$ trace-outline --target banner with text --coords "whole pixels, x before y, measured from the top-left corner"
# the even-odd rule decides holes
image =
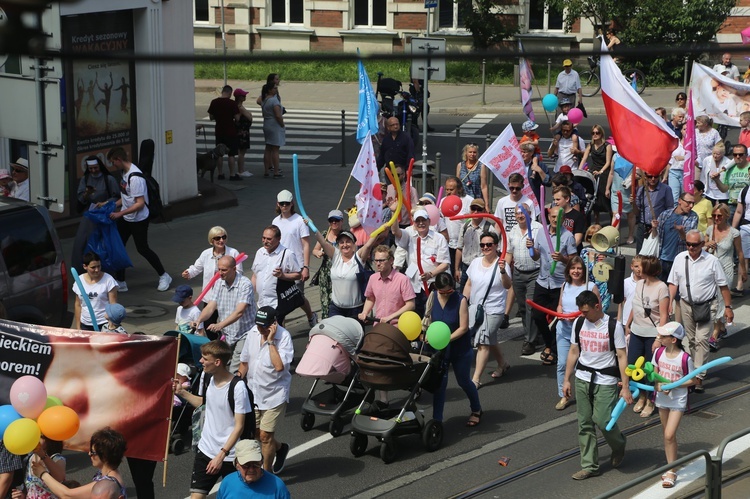
[[[518,173],[525,178],[522,194],[526,196],[534,202],[537,210],[539,210],[538,202],[530,185],[527,173],[527,169],[522,158],[518,140],[510,123],[478,160],[487,167],[502,184],[507,192],[508,188],[508,179],[512,173]]]
[[[48,395],[58,396],[65,405],[75,410],[79,417],[81,425],[77,434],[65,443],[65,448],[88,452],[90,436],[97,430],[109,425],[126,436],[128,456],[159,461],[163,460],[170,426],[170,417],[173,401],[171,382],[175,372],[177,356],[177,340],[172,337],[95,333],[25,324],[0,319],[0,405],[8,404],[10,388],[14,381],[24,375],[35,376],[44,382]]]

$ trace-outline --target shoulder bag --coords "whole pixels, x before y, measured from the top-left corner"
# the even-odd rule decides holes
[[[278,317],[283,318],[297,308],[301,307],[304,303],[304,297],[296,282],[283,279],[277,278],[276,288],[277,300],[277,313]],[[283,269],[286,250],[284,248],[280,262],[280,267]]]
[[[711,308],[712,298],[703,302],[698,303],[694,302],[692,297],[688,267],[689,265],[688,260],[689,256],[685,256],[685,274],[686,286],[688,294],[688,298],[691,305],[692,317],[696,324],[706,322],[712,319]]]

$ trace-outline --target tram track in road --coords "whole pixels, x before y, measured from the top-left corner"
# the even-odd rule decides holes
[[[517,471],[499,478],[483,483],[452,496],[451,499],[466,499],[478,497],[500,487],[528,477],[534,474],[543,472],[580,455],[580,450],[576,447],[527,466]],[[729,390],[697,403],[691,403],[691,408],[685,413],[689,415],[698,413],[724,402],[750,393],[750,383]],[[628,427],[621,431],[628,437],[639,434],[661,425],[660,418],[653,417],[648,420]],[[737,472],[727,477],[728,481],[740,479],[750,472],[746,469]],[[750,355],[746,355],[736,360],[740,363],[750,361]],[[600,437],[597,442],[597,446],[606,446],[604,438]],[[697,492],[689,497],[698,497],[703,495]]]

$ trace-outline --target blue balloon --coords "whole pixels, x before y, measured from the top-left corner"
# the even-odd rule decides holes
[[[0,439],[5,432],[6,428],[13,422],[23,417],[10,405],[2,405],[0,408]]]
[[[543,97],[542,102],[543,108],[548,112],[552,112],[556,110],[559,102],[557,96],[553,94],[548,94]]]

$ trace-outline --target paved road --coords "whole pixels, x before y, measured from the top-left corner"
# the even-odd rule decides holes
[[[519,479],[485,493],[482,497],[508,496],[555,497],[591,497],[664,464],[660,427],[641,428],[641,419],[629,411],[622,418],[623,427],[632,428],[625,465],[614,472],[604,465],[605,476],[578,484],[568,478],[578,467],[574,406],[560,413],[553,408],[557,401],[554,369],[542,366],[537,358],[520,356],[522,329],[517,318],[503,335],[502,347],[513,367],[506,378],[483,387],[480,394],[485,414],[479,427],[471,429],[464,426],[469,410],[465,397],[451,376],[445,413],[445,441],[439,451],[426,453],[416,435],[399,439],[400,456],[395,464],[384,465],[371,438],[369,451],[361,459],[350,456],[348,434],[334,439],[327,434],[324,421],[308,433],[299,427],[299,410],[312,382],[295,375],[288,412],[277,434],[293,447],[283,477],[295,497],[414,497],[420,495],[447,497],[514,473],[523,472]],[[214,225],[223,225],[229,233],[228,244],[253,255],[260,243],[261,230],[273,219],[275,195],[280,189],[292,189],[291,174],[282,180],[264,179],[255,151],[250,152],[248,169],[256,175],[241,182],[220,182],[237,195],[239,206],[218,212],[197,214],[151,227],[151,245],[161,256],[177,285],[184,281],[178,276],[206,246],[206,232]],[[345,144],[347,162],[350,166],[358,148],[351,131],[342,142],[320,145],[328,151],[304,151],[311,157],[300,160],[300,176],[305,205],[311,217],[323,226],[327,212],[335,207],[346,183],[350,168],[340,168],[340,146]],[[445,104],[443,113],[435,110],[431,120],[437,131],[428,141],[428,150],[444,154],[444,165],[456,166],[455,127],[461,125],[460,147],[467,141],[478,142],[488,134],[495,136],[511,121],[517,128],[523,117],[501,109],[467,109],[466,113],[445,111],[451,106],[462,107],[459,101]],[[125,324],[130,331],[160,334],[172,328],[175,306],[170,300],[171,294],[156,292],[157,276],[130,245],[135,268],[128,272],[129,292],[120,296],[130,315]],[[745,419],[737,416],[747,407],[748,396],[722,402],[684,419],[680,432],[681,453],[714,446],[726,435],[746,425]],[[738,360],[709,379],[705,395],[693,397],[695,402],[710,400],[722,392],[747,386],[750,349],[740,333],[750,325],[750,307],[744,299],[735,304],[736,322],[720,353]],[[157,489],[157,497],[180,499],[187,496],[193,454],[169,457],[167,489]],[[313,109],[313,101],[321,107],[332,99],[310,94],[304,105],[293,105],[304,98],[293,91],[294,84],[284,82],[282,89],[285,105],[291,109]],[[296,364],[306,348],[307,323],[299,313],[290,317],[288,325],[294,336]],[[81,454],[70,457],[71,476],[83,482],[90,480],[89,459]],[[310,127],[302,138],[312,138],[322,144],[326,123],[335,123],[331,113],[319,113],[319,126]],[[197,96],[196,120],[204,120],[210,91]],[[529,468],[565,453],[572,453],[567,460],[533,471]],[[328,86],[326,96],[352,90],[352,85]],[[317,288],[307,288],[313,308],[320,308]],[[352,183],[347,189],[344,205],[350,204],[357,189]],[[426,415],[430,416],[430,398],[427,394],[419,402]],[[496,463],[501,456],[511,457],[510,466],[504,469]],[[661,92],[670,103],[675,89]],[[741,458],[731,462],[734,468],[746,466]],[[299,113],[309,125],[311,113]],[[605,119],[593,116],[586,126]],[[609,457],[608,449],[601,450],[602,461]],[[157,466],[157,482],[164,468]],[[66,253],[73,241],[65,240]],[[197,291],[200,279],[191,282]],[[350,98],[346,108],[355,109]],[[128,496],[136,497],[131,486]],[[297,142],[298,148],[310,142]]]

